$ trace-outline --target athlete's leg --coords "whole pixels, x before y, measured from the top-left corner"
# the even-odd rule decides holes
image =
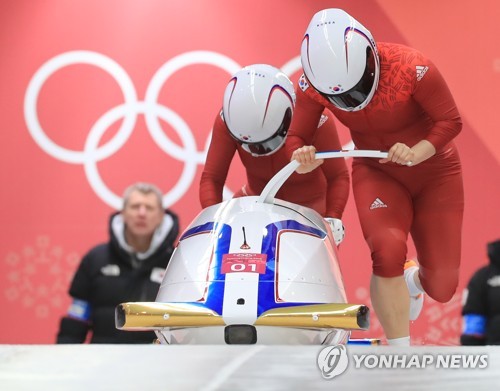
[[[378,169],[356,163],[353,167],[353,192],[361,225],[365,239],[370,248],[373,264],[373,274],[370,287],[372,304],[380,322],[388,339],[395,339],[409,336],[409,294],[403,275],[403,271],[407,253],[407,243],[408,233],[412,222],[413,210],[410,196],[406,189],[398,182]]]
[[[393,339],[407,337],[409,336],[409,312],[410,300],[406,284],[402,276],[390,278],[380,277],[372,274],[370,288],[371,300],[376,314],[381,324],[387,339]]]
[[[455,292],[458,284],[459,269],[461,252],[461,236],[464,204],[462,180],[461,175],[455,174],[437,180],[428,186],[414,201],[414,223],[410,231],[417,250],[417,254],[420,265],[419,276],[419,281],[427,294],[438,302],[446,302],[450,300]]]

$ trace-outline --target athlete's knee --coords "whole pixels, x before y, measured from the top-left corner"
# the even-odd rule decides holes
[[[405,240],[391,240],[389,241],[385,238],[375,236],[370,238],[369,244],[372,251],[371,255],[373,263],[373,274],[382,277],[394,277],[403,275],[404,269],[404,263],[406,259],[407,246]]]
[[[455,293],[458,285],[458,275],[459,277],[458,269],[440,269],[434,270],[426,269],[421,267],[419,275],[422,286],[427,294],[436,301],[443,303],[450,301]]]
[[[431,288],[428,290],[424,288],[425,289],[427,294],[436,301],[442,303],[446,303],[450,301],[454,295],[458,286],[454,285],[452,286],[444,287],[442,286],[437,289]]]

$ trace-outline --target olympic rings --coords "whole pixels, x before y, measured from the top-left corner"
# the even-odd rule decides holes
[[[210,132],[203,150],[198,152],[193,132],[184,120],[172,110],[157,102],[161,89],[170,76],[184,67],[195,64],[204,64],[218,67],[232,75],[242,67],[230,58],[219,53],[208,51],[191,51],[174,57],[161,66],[153,76],[147,88],[144,101],[139,101],[133,82],[123,68],[113,60],[102,54],[91,51],[71,51],[56,56],[44,63],[34,74],[27,87],[24,103],[24,115],[29,132],[41,149],[51,156],[61,161],[72,164],[82,164],[88,181],[95,193],[108,205],[119,210],[122,205],[122,199],[108,188],[101,178],[97,168],[97,162],[108,158],[119,150],[131,136],[139,114],[144,115],[148,130],[153,140],[164,153],[185,164],[178,182],[163,196],[163,206],[168,207],[181,199],[191,186],[198,166],[204,163],[211,136]],[[86,64],[98,67],[110,74],[120,87],[124,98],[124,103],[109,110],[98,119],[91,128],[82,151],[77,151],[64,148],[53,142],[42,128],[38,117],[37,104],[39,93],[44,84],[52,74],[64,67],[77,64]],[[174,129],[182,143],[181,147],[167,137],[160,125],[159,119],[165,121]],[[121,127],[112,138],[100,147],[99,142],[108,128],[123,117]],[[301,69],[300,57],[296,56],[282,67],[284,73],[291,75]],[[227,196],[230,192],[226,187],[223,194]]]

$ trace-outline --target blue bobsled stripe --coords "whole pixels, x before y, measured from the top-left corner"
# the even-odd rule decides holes
[[[224,294],[225,280],[225,274],[221,274],[222,264],[222,256],[229,252],[231,236],[232,231],[231,226],[221,223],[209,222],[207,223],[193,227],[183,233],[179,241],[198,234],[210,232],[216,240],[214,240],[214,260],[212,267],[209,271],[209,283],[208,287],[207,298],[204,303],[198,302],[192,302],[191,304],[211,309],[222,316],[222,310]]]
[[[283,230],[291,230],[311,234],[322,239],[326,236],[326,233],[318,229],[301,224],[293,220],[286,220],[267,225],[264,231],[264,237],[262,243],[261,253],[266,254],[267,256],[266,273],[259,276],[259,290],[257,316],[259,316],[264,312],[274,308],[297,306],[317,303],[277,303],[275,299],[275,279],[276,255],[278,236],[279,232]]]
[[[210,281],[212,281],[209,285],[207,295],[206,306],[222,316],[222,312],[225,284],[225,274],[222,274],[222,261],[223,255],[229,252],[232,230],[230,226],[225,224],[216,224],[213,230],[213,234],[218,238],[215,242],[214,255],[215,260],[214,267],[209,271],[210,275]]]
[[[216,312],[217,314],[222,315],[222,311],[224,295],[225,281],[225,274],[222,274],[222,257],[229,252],[232,229],[228,224],[210,222],[200,226],[194,227],[188,231],[182,236],[189,236],[206,231],[211,231],[214,238],[218,238],[214,242],[214,260],[212,268],[209,271],[209,280],[210,282],[208,287],[207,298],[203,306]]]
[[[259,288],[257,316],[268,310],[279,307],[287,307],[314,304],[318,303],[277,303],[275,300],[275,258],[277,241],[279,232],[283,230],[291,230],[311,234],[321,239],[325,238],[326,233],[318,229],[305,225],[299,223],[293,220],[287,220],[269,224],[263,231],[264,235],[262,243],[261,254],[267,254],[266,273],[259,275]],[[232,229],[228,224],[210,222],[190,229],[183,234],[180,241],[188,237],[204,232],[211,231],[213,235],[218,239],[213,242],[215,246],[213,267],[210,271],[209,286],[205,303],[190,303],[208,308],[220,315],[222,315],[225,281],[225,274],[222,274],[222,261],[223,255],[229,253]]]
[[[196,226],[184,232],[180,238],[179,241],[181,241],[191,236],[205,232],[209,232],[212,231],[217,224],[213,222],[209,222],[202,225]]]

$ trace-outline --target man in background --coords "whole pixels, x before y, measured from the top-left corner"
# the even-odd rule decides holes
[[[170,259],[179,230],[178,217],[172,212],[162,208],[162,193],[156,186],[146,183],[136,183],[127,188],[124,194],[122,210],[113,214],[110,218],[109,225],[110,240],[106,243],[97,245],[84,256],[73,279],[69,292],[73,300],[66,315],[62,318],[57,338],[57,343],[84,343],[90,336],[90,343],[152,343],[155,338],[154,332],[129,332],[117,330],[115,326],[115,308],[119,303],[131,301],[154,301],[160,286],[165,269]]]

